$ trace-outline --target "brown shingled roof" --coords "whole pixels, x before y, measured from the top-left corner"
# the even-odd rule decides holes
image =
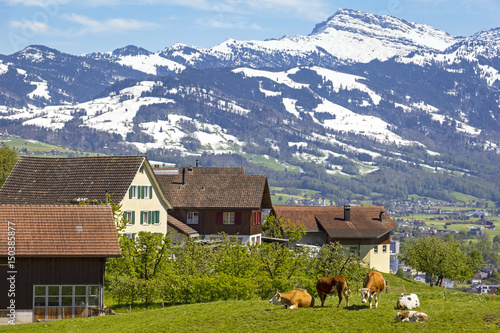
[[[111,207],[103,205],[99,206],[45,206],[31,205],[27,206],[19,205],[0,205],[0,255],[5,257],[8,253],[8,236],[9,226],[11,227],[10,231],[15,231],[15,256],[103,256],[108,257],[121,255],[116,228],[113,218]]]
[[[170,203],[176,208],[262,208],[272,208],[271,199],[266,175],[249,175],[237,173],[225,173],[217,170],[218,173],[211,173],[206,169],[201,173],[195,171],[191,172],[185,167],[184,184],[182,168],[180,172],[176,174],[164,174],[155,169],[156,177],[165,196]]]
[[[113,200],[118,203],[123,199],[132,181],[140,167],[146,159],[144,156],[110,156],[94,157],[60,158],[26,157],[20,157],[0,191],[0,203],[5,204],[67,204],[71,201],[80,198],[96,199],[101,201],[105,200],[106,191],[113,195]]]
[[[389,232],[397,226],[387,214],[384,207],[376,206],[361,207],[353,206],[350,209],[350,221],[344,220],[344,207],[340,206],[273,206],[273,211],[276,216],[292,222],[297,225],[304,225],[307,232],[321,231],[325,231],[330,238],[342,239],[351,238],[357,239],[362,238],[378,238]]]
[[[180,233],[181,233],[190,237],[197,237],[200,235],[197,231],[186,224],[180,221],[171,215],[169,213],[167,220],[168,225],[173,228]]]

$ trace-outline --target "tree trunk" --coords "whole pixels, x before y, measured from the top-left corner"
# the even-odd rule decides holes
[[[431,273],[430,276],[430,287],[433,287],[434,285],[434,273]]]
[[[444,277],[442,276],[438,276],[438,278],[436,282],[436,285],[440,287],[443,287],[444,281]]]

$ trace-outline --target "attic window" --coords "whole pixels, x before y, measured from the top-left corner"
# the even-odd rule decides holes
[[[83,227],[81,225],[77,225],[76,227],[76,231],[78,232],[82,232],[83,231]]]

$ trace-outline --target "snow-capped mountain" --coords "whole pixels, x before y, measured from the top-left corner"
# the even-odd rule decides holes
[[[158,161],[180,163],[190,159],[224,155],[231,163],[269,165],[270,170],[292,170],[297,172],[296,180],[282,179],[281,186],[301,186],[322,191],[337,198],[348,188],[351,195],[374,192],[399,197],[414,193],[443,198],[455,190],[500,201],[500,180],[497,176],[500,163],[500,78],[499,29],[482,31],[468,37],[453,37],[429,26],[408,22],[391,16],[377,15],[351,10],[341,10],[317,25],[309,35],[254,41],[238,41],[230,39],[209,49],[177,44],[155,53],[135,46],[128,46],[109,52],[74,56],[41,46],[32,46],[11,55],[0,55],[0,128],[26,138],[47,140],[79,150],[97,151],[108,154],[143,153]],[[370,186],[361,188],[357,181],[360,176]],[[415,183],[416,179],[430,179],[425,186]]]
[[[366,63],[376,59],[382,61],[398,55],[405,55],[416,50],[434,50],[441,51],[457,42],[460,38],[451,37],[446,33],[426,25],[412,23],[390,16],[369,14],[360,11],[341,9],[325,21],[317,24],[309,36],[284,36],[278,39],[270,39],[263,41],[239,41],[229,38],[220,44],[208,49],[200,48],[181,44],[177,44],[158,53],[162,57],[167,58],[185,66],[198,68],[243,66],[260,68],[265,67],[289,67],[305,65],[317,65],[329,67],[334,67],[340,64],[353,63]]]

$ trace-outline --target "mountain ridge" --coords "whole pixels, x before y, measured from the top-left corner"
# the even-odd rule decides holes
[[[0,55],[0,127],[25,138],[40,139],[82,150],[112,154],[137,153],[146,154],[151,160],[181,164],[197,158],[205,164],[244,165],[254,171],[268,173],[274,186],[315,189],[334,201],[351,200],[355,198],[401,198],[413,193],[450,199],[450,193],[457,190],[496,201],[500,200],[500,181],[497,176],[500,163],[500,59],[497,45],[498,29],[482,31],[468,37],[454,37],[431,27],[405,21],[392,16],[382,16],[350,10],[341,10],[314,27],[314,34],[261,41],[239,41],[231,39],[208,49],[178,43],[157,53],[131,45],[108,52],[73,56],[42,46],[31,46],[9,56]],[[423,36],[431,36],[427,44],[421,43]]]

